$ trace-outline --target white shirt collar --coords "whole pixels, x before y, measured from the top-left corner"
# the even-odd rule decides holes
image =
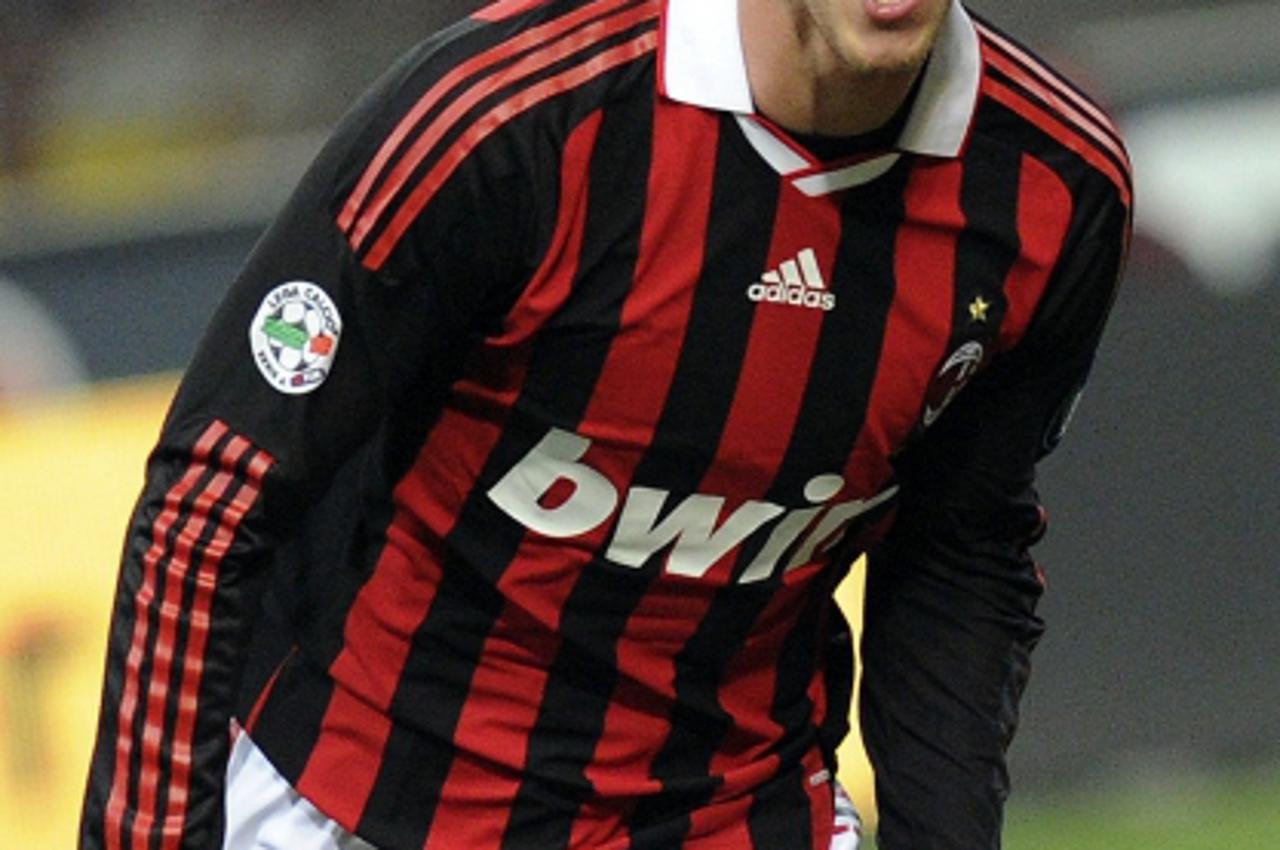
[[[662,93],[674,100],[709,109],[748,115],[754,112],[742,46],[737,0],[666,0],[660,59]],[[964,143],[976,106],[981,74],[981,54],[975,26],[959,0],[954,0],[940,32],[918,94],[897,145],[900,150],[937,157],[957,157]]]

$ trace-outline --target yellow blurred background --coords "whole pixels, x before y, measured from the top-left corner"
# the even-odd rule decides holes
[[[145,456],[156,436],[173,381],[172,377],[104,386],[37,403],[0,409],[0,558],[5,580],[0,585],[0,810],[0,846],[36,850],[72,847],[98,709],[99,689],[117,560],[129,512],[141,486]]]

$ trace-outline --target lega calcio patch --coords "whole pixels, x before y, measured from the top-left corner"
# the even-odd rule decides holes
[[[249,341],[255,364],[266,381],[277,390],[288,395],[300,395],[315,391],[328,377],[338,348],[342,327],[341,315],[327,293],[316,284],[304,281],[292,281],[276,287],[263,300],[249,328]]]

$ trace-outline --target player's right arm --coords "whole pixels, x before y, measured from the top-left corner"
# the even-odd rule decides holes
[[[433,397],[453,376],[463,354],[513,283],[512,246],[527,244],[517,219],[529,206],[501,163],[483,162],[484,148],[460,160],[413,217],[412,226],[381,261],[369,260],[378,237],[359,238],[360,214],[377,199],[377,185],[351,204],[384,143],[447,65],[435,70],[429,49],[394,69],[341,125],[226,295],[184,378],[147,463],[145,485],[127,530],[110,630],[101,713],[82,817],[79,846],[85,850],[208,850],[220,846],[223,778],[229,744],[229,722],[245,659],[244,644],[276,545],[326,487],[339,465],[382,429],[423,427],[406,417],[430,417]]]
[[[876,772],[880,847],[961,850],[999,847],[1004,804],[1010,790],[1006,754],[1018,724],[1020,699],[1030,673],[1031,654],[1044,629],[1036,609],[1043,590],[1041,573],[1029,550],[1045,531],[1045,516],[1034,485],[1036,464],[1056,446],[1089,372],[1116,291],[1130,235],[1130,207],[1106,181],[1094,180],[1082,192],[1063,255],[1029,329],[1018,346],[995,357],[926,433],[894,462],[903,487],[894,527],[869,561],[862,646],[863,672],[860,712],[864,740]]]

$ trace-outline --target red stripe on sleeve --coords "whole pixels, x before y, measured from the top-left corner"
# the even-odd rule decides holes
[[[1120,133],[1111,118],[1100,108],[1078,92],[1037,58],[997,32],[978,22],[977,28],[989,46],[995,46],[999,51],[1018,63],[1026,72],[1033,74],[1060,95],[1073,103],[1083,112],[1092,118],[1097,129],[1109,136],[1116,145],[1122,148]],[[988,59],[994,54],[990,49],[987,53]]]
[[[1097,146],[1110,153],[1128,169],[1129,163],[1127,153],[1115,136],[1078,108],[1073,101],[1065,97],[1060,89],[1045,83],[1042,78],[1029,72],[1021,65],[1007,58],[997,50],[987,50],[986,62],[1003,72],[1033,95],[1063,123],[1094,142]]]
[[[188,803],[194,731],[198,714],[198,695],[205,665],[204,660],[211,624],[211,613],[220,563],[230,548],[240,522],[258,500],[264,477],[275,461],[267,452],[258,451],[254,454],[247,467],[248,481],[241,486],[233,500],[223,513],[214,536],[207,547],[196,578],[196,594],[193,603],[178,708],[172,753],[173,772],[170,780],[164,830],[163,850],[177,850],[182,837],[181,829]],[[229,453],[224,462],[234,463]]]
[[[143,690],[140,675],[148,637],[148,611],[156,595],[157,565],[168,548],[167,536],[182,512],[182,503],[195,485],[207,472],[210,453],[227,432],[227,425],[216,420],[205,431],[194,446],[191,462],[182,477],[166,494],[163,509],[152,524],[152,545],[144,556],[142,581],[134,597],[134,629],[129,652],[126,657],[122,694],[117,721],[116,757],[111,793],[105,811],[104,835],[108,850],[120,850],[123,838],[123,823],[130,781],[129,767],[133,748],[132,728],[140,694]]]
[[[234,468],[249,447],[249,442],[235,435],[218,455],[217,462],[221,469],[210,481],[193,505],[192,513],[180,531],[166,570],[165,594],[159,610],[159,628],[152,654],[152,673],[147,692],[138,793],[138,807],[132,830],[132,850],[148,850],[153,828],[159,816],[157,807],[160,773],[160,757],[164,742],[166,708],[169,700],[169,682],[181,617],[187,612],[182,603],[187,577],[199,552],[197,548],[214,507],[235,480]],[[180,831],[182,825],[164,823],[160,831],[168,838],[170,829]],[[192,661],[188,656],[178,660],[180,665]]]
[[[1013,111],[1079,155],[1087,162],[1110,179],[1117,189],[1125,206],[1131,205],[1131,192],[1128,174],[1120,170],[1110,158],[1102,153],[1096,145],[1087,140],[1061,120],[1014,90],[987,75],[982,83],[985,94]]]
[[[562,17],[522,32],[515,37],[457,66],[430,88],[407,113],[383,143],[345,204],[337,220],[339,227],[345,232],[350,231],[373,186],[382,175],[395,153],[429,112],[440,104],[448,93],[470,78],[500,63],[536,48],[543,52],[565,33],[596,17],[611,13],[632,0],[605,0],[605,2],[589,3]],[[364,233],[352,234],[353,245],[363,242]],[[492,81],[483,87],[483,94],[490,94],[495,88]],[[475,103],[473,88],[470,103]],[[444,120],[442,115],[433,126]],[[498,6],[519,4],[505,3]]]
[[[1022,250],[1006,281],[1005,291],[1008,307],[1000,334],[1000,347],[1005,350],[1013,347],[1025,332],[1040,301],[1059,258],[1070,223],[1074,205],[1070,190],[1051,169],[1028,155],[1024,155],[1021,169],[1017,227]]]
[[[574,89],[611,70],[634,60],[653,50],[656,43],[656,33],[649,32],[597,54],[590,59],[527,88],[490,110],[467,129],[413,190],[394,215],[389,225],[364,258],[364,265],[375,272],[383,265],[394,248],[434,195],[478,145],[512,119],[546,100]]]
[[[471,18],[491,22],[495,22],[515,16],[548,2],[548,0],[497,0],[497,2],[492,2],[472,14]]]

